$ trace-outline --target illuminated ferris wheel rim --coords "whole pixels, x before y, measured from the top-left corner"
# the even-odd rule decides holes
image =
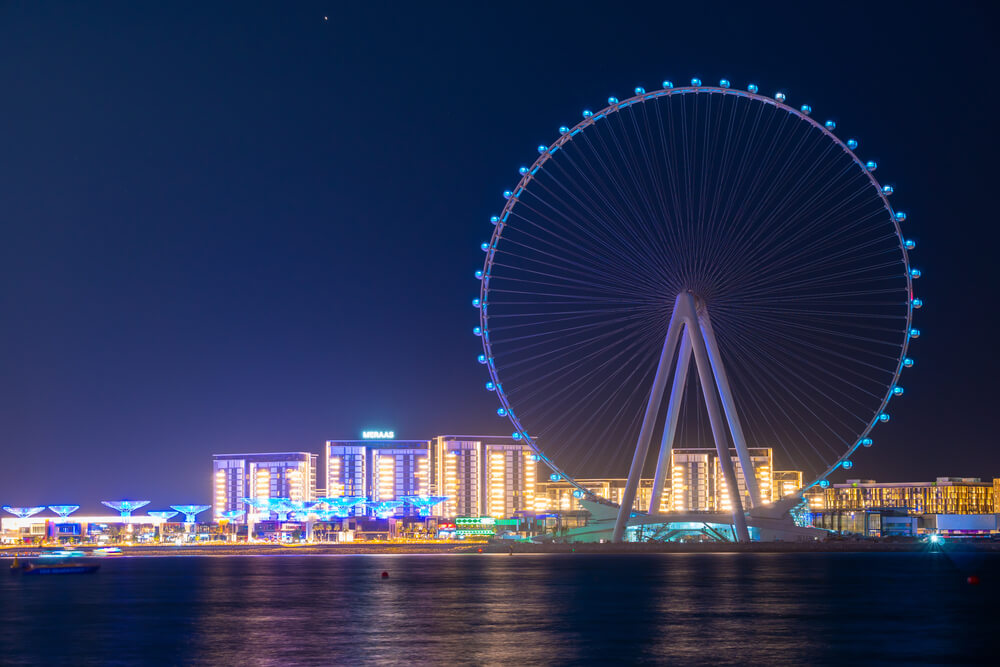
[[[821,123],[811,117],[812,108],[805,104],[799,109],[785,103],[786,95],[780,92],[771,97],[759,93],[759,87],[751,83],[745,91],[732,88],[728,80],[723,79],[718,86],[706,86],[694,78],[689,86],[674,86],[667,80],[663,88],[649,92],[638,86],[633,96],[623,100],[611,97],[608,105],[596,112],[583,111],[583,120],[571,127],[564,126],[559,129],[560,135],[551,145],[538,145],[539,156],[530,167],[520,167],[521,178],[515,188],[504,192],[506,203],[501,213],[490,218],[495,227],[490,241],[482,246],[486,254],[483,269],[476,274],[480,282],[480,295],[473,304],[479,311],[479,325],[473,332],[482,338],[483,352],[478,361],[487,366],[490,379],[486,387],[497,394],[502,407],[497,411],[500,416],[508,418],[515,429],[511,436],[518,440],[523,440],[553,472],[552,481],[564,480],[588,496],[594,495],[577,482],[543,452],[516,415],[505,393],[494,362],[488,324],[488,297],[491,274],[498,243],[511,213],[519,202],[519,198],[542,168],[560,149],[588,128],[622,110],[657,99],[694,94],[728,96],[747,99],[771,106],[803,121],[824,135],[845,153],[867,178],[888,215],[898,241],[906,283],[907,303],[903,339],[892,377],[879,407],[853,444],[843,454],[812,480],[804,484],[801,492],[815,485],[828,486],[827,477],[839,468],[852,468],[850,457],[860,446],[872,446],[871,432],[878,423],[888,421],[885,409],[893,396],[897,394],[898,382],[903,368],[913,364],[907,356],[910,340],[919,336],[919,330],[912,328],[913,310],[921,307],[922,302],[913,296],[913,279],[920,274],[910,267],[908,252],[915,245],[904,239],[900,223],[906,220],[906,214],[894,210],[887,197],[893,192],[891,187],[880,184],[873,174],[878,165],[873,161],[862,161],[855,152],[859,145],[855,139],[841,140],[835,133],[836,125],[832,120]]]

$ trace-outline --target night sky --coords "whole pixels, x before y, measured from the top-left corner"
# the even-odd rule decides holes
[[[762,91],[784,90],[858,136],[897,189],[893,202],[911,215],[905,229],[919,244],[912,263],[925,272],[916,289],[926,304],[915,319],[923,334],[910,350],[918,365],[904,377],[906,396],[893,404],[893,421],[878,430],[878,445],[856,456],[854,475],[886,481],[925,480],[941,475],[1000,477],[996,430],[998,224],[996,220],[998,13],[991,3],[772,5],[754,8],[714,3],[586,5],[374,3],[23,3],[0,5],[0,489],[0,504],[78,503],[92,509],[102,498],[147,498],[159,505],[210,500],[210,455],[241,451],[319,450],[324,439],[358,437],[362,428],[391,428],[403,439],[464,432],[509,433],[483,383],[472,298],[492,215],[524,164],[584,108],[666,78],[758,82]]]

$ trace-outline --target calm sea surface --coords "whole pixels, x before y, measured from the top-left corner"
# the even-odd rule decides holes
[[[0,664],[104,665],[123,664],[224,665],[482,664],[699,663],[809,664],[997,662],[1000,612],[1000,555],[929,554],[771,554],[332,556],[108,558],[98,574],[86,576],[0,578]],[[973,572],[981,578],[978,586],[965,583]]]

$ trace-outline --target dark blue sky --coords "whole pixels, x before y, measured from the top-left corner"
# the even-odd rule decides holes
[[[369,3],[345,9],[342,3],[22,3],[0,5],[0,446],[3,456],[0,503],[96,502],[111,497],[149,497],[156,504],[207,500],[212,452],[301,449],[317,451],[325,438],[356,437],[362,427],[393,428],[403,438],[466,431],[508,432],[483,386],[471,301],[490,215],[501,207],[500,191],[516,182],[516,169],[583,108],[667,77],[757,81],[768,91],[781,89],[850,128],[891,175],[918,249],[921,338],[912,349],[918,363],[876,448],[855,459],[861,476],[895,481],[949,475],[1000,476],[993,403],[997,227],[995,220],[997,15],[993,5],[829,4],[807,10],[786,5],[751,8],[721,3],[584,5]]]

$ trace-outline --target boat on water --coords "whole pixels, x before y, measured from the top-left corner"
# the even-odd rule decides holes
[[[99,564],[85,562],[59,561],[35,561],[22,564],[15,558],[10,567],[11,574],[38,575],[90,574],[95,572],[100,568]]]
[[[119,557],[123,555],[123,551],[118,547],[105,547],[103,548],[97,548],[92,550],[91,555],[95,557]]]

